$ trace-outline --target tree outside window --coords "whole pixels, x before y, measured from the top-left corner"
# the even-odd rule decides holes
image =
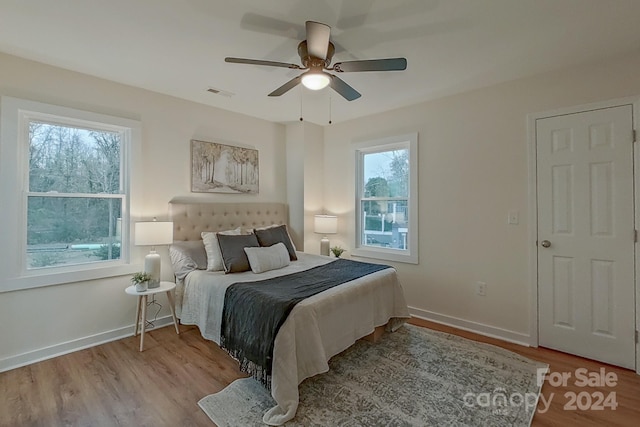
[[[356,145],[357,174],[356,181],[356,248],[352,251],[353,255],[404,262],[418,263],[417,226],[417,134],[407,135],[360,143]]]
[[[122,138],[119,132],[97,130],[35,120],[30,120],[28,124],[29,132],[29,175],[27,199],[27,249],[26,268],[31,269],[121,259],[120,228],[124,196],[121,173],[122,159]]]
[[[361,244],[367,246],[374,246],[402,250],[406,249],[407,242],[408,218],[409,160],[409,150],[405,148],[362,154],[363,168],[364,189],[361,204],[361,213],[364,225],[361,237]]]

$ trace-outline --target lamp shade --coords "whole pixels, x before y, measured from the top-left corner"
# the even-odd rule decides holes
[[[173,222],[168,221],[166,222],[154,221],[152,222],[140,222],[136,223],[134,237],[136,246],[150,246],[171,244],[173,241]]]
[[[332,215],[315,215],[314,220],[314,232],[320,234],[337,234],[337,217]]]

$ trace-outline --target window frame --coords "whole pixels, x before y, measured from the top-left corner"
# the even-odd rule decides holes
[[[0,170],[2,178],[0,185],[0,199],[15,208],[3,210],[0,223],[1,234],[8,237],[6,242],[17,242],[16,246],[4,244],[0,248],[0,292],[17,290],[117,276],[132,273],[140,267],[131,263],[132,236],[131,231],[132,194],[134,190],[131,164],[139,164],[140,154],[141,127],[139,121],[15,98],[3,97],[0,101]],[[29,190],[29,121],[42,121],[47,123],[120,133],[121,137],[121,194],[90,194],[89,197],[122,198],[121,258],[117,260],[107,260],[78,264],[27,269],[26,261],[27,239],[27,198],[43,194]],[[79,193],[71,193],[72,197],[84,196]],[[59,193],[55,196],[62,197],[68,193]],[[136,175],[142,173],[136,169]]]
[[[418,133],[408,134],[361,142],[354,145],[356,179],[355,192],[355,238],[353,256],[379,259],[384,260],[415,264],[419,264],[418,247],[418,155]],[[408,246],[406,250],[390,249],[366,245],[362,245],[362,201],[375,199],[386,200],[398,199],[407,200],[409,219],[409,230],[407,234]],[[396,149],[409,149],[409,190],[407,198],[389,197],[378,198],[364,197],[364,155],[393,150]]]

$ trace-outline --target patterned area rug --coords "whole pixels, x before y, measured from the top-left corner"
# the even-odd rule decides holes
[[[530,426],[540,392],[536,380],[537,369],[547,366],[498,347],[411,325],[406,325],[395,333],[387,334],[376,344],[361,340],[353,346],[330,360],[330,371],[304,381],[300,386],[300,403],[296,417],[285,425],[290,426],[489,426]],[[220,392],[203,398],[198,404],[219,427],[262,426],[262,414],[275,405],[268,391],[252,378],[237,380]]]

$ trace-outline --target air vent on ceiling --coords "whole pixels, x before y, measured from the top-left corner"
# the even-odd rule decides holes
[[[227,97],[232,97],[234,94],[230,92],[215,88],[211,87],[210,86],[207,90],[207,92]]]

